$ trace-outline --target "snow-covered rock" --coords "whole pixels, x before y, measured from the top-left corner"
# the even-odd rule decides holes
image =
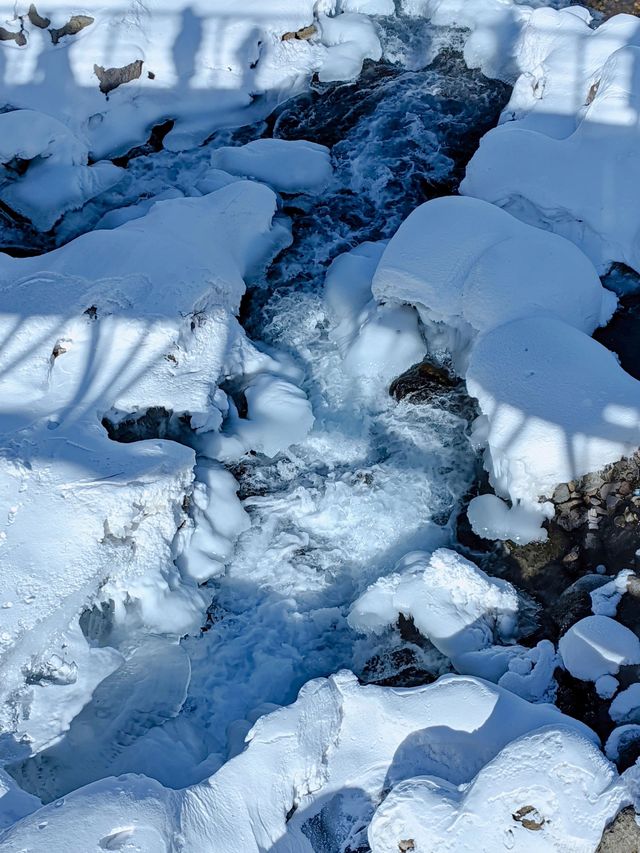
[[[533,705],[489,683],[463,676],[445,676],[432,685],[403,690],[360,685],[350,672],[307,683],[294,704],[261,718],[248,735],[246,749],[228,762],[206,782],[181,791],[171,791],[140,775],[97,781],[40,810],[11,828],[2,838],[2,848],[8,852],[33,848],[84,852],[127,843],[143,853],[174,849],[178,832],[183,850],[210,850],[214,853],[312,851],[313,828],[319,825],[337,842],[365,829],[384,790],[416,776],[437,777],[443,787],[467,785],[487,766],[487,779],[493,779],[499,766],[504,781],[495,780],[504,808],[511,803],[508,792],[530,797],[538,790],[555,792],[557,800],[545,797],[533,804],[558,820],[548,829],[561,845],[570,842],[577,828],[564,820],[570,804],[587,840],[629,800],[612,767],[595,749],[593,732],[548,705]],[[557,790],[554,756],[570,756],[577,767],[574,783]],[[501,751],[514,740],[540,729],[541,733],[517,743],[501,758]],[[374,824],[381,828],[384,811]],[[529,804],[528,800],[516,804],[515,809]]]
[[[361,71],[365,59],[378,60],[382,57],[382,49],[375,27],[366,15],[353,12],[344,12],[343,14],[333,17],[320,14],[318,23],[321,39],[327,50],[327,54],[318,73],[319,80],[323,82],[346,81],[357,79]]]
[[[597,681],[601,676],[617,674],[621,665],[640,664],[640,640],[632,631],[609,617],[594,615],[583,619],[572,626],[559,640],[559,650],[565,667],[574,677],[587,681]]]
[[[533,853],[561,850],[574,853],[596,849],[606,825],[630,799],[613,766],[590,741],[574,731],[559,727],[549,727],[540,731],[525,735],[507,746],[483,768],[471,783],[457,786],[438,778],[424,776],[404,781],[395,787],[376,811],[369,829],[369,840],[373,853],[387,853],[392,850],[447,851],[488,851],[511,849]],[[409,839],[414,846],[406,846]]]
[[[239,147],[222,147],[215,150],[211,157],[211,165],[234,175],[253,178],[269,185],[279,192],[289,193],[320,192],[331,180],[332,172],[329,150],[325,146],[302,140],[289,141],[280,139],[265,138],[256,140]]]
[[[516,634],[518,614],[518,597],[514,588],[506,581],[488,576],[473,563],[448,549],[438,549],[432,555],[420,552],[411,553],[401,560],[393,574],[379,578],[352,606],[348,622],[354,629],[366,633],[380,633],[396,623],[399,613],[412,620],[419,631],[435,645],[438,650],[455,661],[459,655],[487,648],[496,640],[511,641]]]
[[[612,719],[617,723],[640,723],[640,683],[635,683],[617,694],[611,703],[609,709],[609,713]]]
[[[608,320],[615,309],[616,298],[603,288],[593,267],[585,256],[568,241],[523,224],[494,206],[478,200],[454,196],[435,199],[420,206],[407,217],[387,246],[373,275],[372,294],[379,303],[414,304],[426,328],[432,350],[442,346],[439,337],[443,338],[460,371],[464,372],[466,348],[478,333],[484,333],[512,320],[541,314],[555,316],[589,334]]]
[[[478,402],[481,416],[475,426],[476,442],[485,448],[485,464],[496,494],[535,508],[540,495],[550,498],[556,485],[597,470],[633,452],[640,444],[640,383],[624,372],[611,352],[574,327],[554,317],[532,316],[495,328],[478,340],[472,352],[466,377],[468,391]]]

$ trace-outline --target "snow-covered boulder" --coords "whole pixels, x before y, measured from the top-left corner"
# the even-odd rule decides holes
[[[352,673],[343,673],[307,683],[294,704],[260,718],[248,735],[246,748],[205,782],[182,791],[171,791],[142,776],[126,776],[93,783],[38,811],[11,828],[2,839],[3,850],[12,853],[31,847],[82,852],[128,844],[145,853],[172,848],[178,833],[184,850],[210,850],[214,853],[257,853],[261,850],[311,852],[317,825],[337,844],[351,837],[364,843],[366,828],[385,789],[417,776],[437,777],[445,788],[469,784],[485,768],[493,780],[497,761],[511,783],[517,765],[530,767],[535,789],[527,788],[527,776],[518,776],[521,796],[531,796],[539,788],[555,791],[558,801],[546,798],[533,804],[559,817],[551,837],[569,843],[576,828],[564,823],[564,807],[571,805],[587,839],[628,800],[622,786],[616,784],[616,770],[589,745],[597,741],[592,731],[548,705],[533,705],[491,684],[470,677],[446,676],[431,685],[404,690],[359,685]],[[549,745],[553,744],[577,761],[579,785],[567,784],[561,792],[557,787]],[[513,741],[540,728],[544,732],[526,742],[527,748],[516,746],[501,760],[499,753]],[[506,809],[510,785],[495,781]],[[561,728],[563,736],[545,734],[544,727]],[[529,804],[528,800],[517,803],[516,809]],[[551,770],[545,780],[541,769]]]
[[[442,779],[425,776],[407,780],[394,787],[373,816],[368,835],[373,853],[388,853],[393,850],[416,850],[432,853],[439,851],[491,851],[509,849],[530,853],[596,850],[605,827],[630,799],[618,777],[615,768],[590,741],[574,731],[560,727],[550,727],[525,735],[507,746],[468,784],[455,786]]]
[[[373,275],[372,294],[379,303],[409,304],[415,306],[426,327],[432,350],[445,344],[459,369],[463,372],[467,347],[478,333],[487,332],[511,320],[541,314],[555,316],[589,334],[608,320],[615,309],[616,298],[603,288],[594,268],[587,258],[568,241],[523,224],[496,207],[478,200],[454,196],[435,199],[420,206],[407,217],[387,246]]]
[[[572,626],[559,640],[559,650],[565,667],[574,677],[587,681],[597,681],[601,676],[617,674],[621,665],[640,664],[640,640],[632,631],[609,617],[594,615],[583,619]]]
[[[540,56],[540,62],[518,80],[500,125],[486,134],[470,163],[460,192],[493,202],[527,222],[565,236],[582,248],[601,272],[616,260],[640,270],[639,218],[636,212],[634,188],[640,179],[639,133],[637,115],[640,104],[640,23],[636,17],[620,14],[593,31],[563,35],[552,52]]]
[[[485,464],[496,494],[536,509],[539,496],[550,497],[556,485],[597,470],[633,452],[640,444],[640,383],[624,372],[611,352],[579,330],[554,317],[532,316],[497,327],[479,339],[472,352],[466,377],[468,391],[478,402],[481,416],[475,426],[477,443],[485,447]],[[539,517],[543,521],[545,510],[542,505]]]
[[[349,616],[349,623],[354,629],[364,633],[380,633],[395,624],[399,614],[412,619],[418,630],[444,654],[455,661],[458,656],[489,647],[495,640],[512,641],[517,631],[518,611],[518,597],[514,588],[506,581],[488,576],[473,563],[448,549],[438,549],[432,554],[417,552],[410,553],[397,565],[394,573],[381,578],[369,587],[353,604]]]
[[[288,193],[319,192],[328,184],[332,175],[332,170],[329,151],[325,146],[303,140],[288,140],[265,138],[256,140],[239,147],[222,147],[215,150],[210,158],[212,166],[232,174],[256,179],[267,184],[279,192]]]

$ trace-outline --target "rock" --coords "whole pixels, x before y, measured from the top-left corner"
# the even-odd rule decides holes
[[[607,575],[588,574],[581,577],[567,588],[562,593],[548,608],[548,613],[557,625],[559,635],[563,634],[575,623],[592,614],[592,603],[590,593],[594,590],[608,583],[611,579]]]
[[[42,29],[47,29],[51,22],[49,18],[41,16],[38,12],[36,6],[32,3],[29,8],[28,13],[28,19],[32,25]]]
[[[94,72],[99,80],[99,89],[105,95],[119,87],[119,86],[137,79],[141,76],[143,64],[143,60],[138,59],[133,62],[119,68],[105,68],[94,64]]]
[[[601,841],[595,853],[640,853],[640,829],[635,820],[635,812],[633,807],[627,807],[620,812],[615,819],[605,830]]]
[[[307,40],[311,38],[316,34],[317,30],[316,26],[312,24],[297,31],[293,32],[287,32],[282,35],[282,41],[295,40]]]
[[[553,496],[553,500],[555,504],[562,504],[570,500],[570,492],[569,488],[567,484],[560,484],[554,492]]]
[[[441,393],[443,389],[451,389],[460,385],[460,380],[453,376],[444,368],[425,360],[411,367],[392,382],[388,393],[397,400],[408,398],[413,402],[422,402],[430,399],[436,394]]]
[[[14,41],[18,46],[22,46],[26,45],[27,41],[25,34],[21,31],[16,32],[10,31],[0,25],[0,41]]]
[[[95,19],[92,17],[84,15],[73,15],[70,19],[63,27],[49,30],[53,44],[56,45],[64,36],[75,35],[85,28],[93,23]]]

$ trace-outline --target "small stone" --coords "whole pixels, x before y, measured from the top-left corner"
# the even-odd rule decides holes
[[[579,559],[580,553],[580,548],[576,545],[564,556],[562,562],[566,564],[574,562]]]
[[[42,29],[47,29],[51,23],[50,19],[39,14],[35,5],[32,3],[29,8],[28,13],[28,19],[32,25]]]
[[[562,504],[569,500],[570,496],[570,492],[567,484],[564,483],[557,486],[553,494],[553,499],[554,503],[558,504]]]
[[[21,31],[16,32],[10,31],[0,25],[0,41],[14,41],[18,46],[22,46],[26,45],[27,41],[25,34]]]
[[[63,27],[49,30],[53,44],[56,45],[64,36],[75,35],[83,29],[92,24],[96,20],[92,17],[84,15],[73,15],[70,19]]]
[[[621,482],[618,490],[619,494],[625,497],[631,494],[633,490],[631,486],[627,481]]]
[[[399,841],[398,846],[400,853],[409,853],[407,852],[415,850],[415,843],[413,839],[407,839]]]

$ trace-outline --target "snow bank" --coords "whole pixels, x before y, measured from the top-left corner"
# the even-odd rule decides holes
[[[637,113],[640,105],[640,25],[636,17],[619,14],[592,31],[586,25],[560,30],[552,41],[542,39],[525,66],[503,115],[501,124],[486,135],[468,167],[460,192],[492,201],[528,222],[570,238],[586,252],[601,272],[615,260],[640,270],[640,253],[637,236],[640,224],[636,212],[634,188],[640,178]]]
[[[0,460],[0,491],[7,510],[0,533],[4,569],[0,578],[2,695],[5,728],[27,731],[40,723],[28,708],[38,684],[69,683],[71,692],[84,689],[68,638],[84,608],[102,609],[105,635],[125,624],[142,631],[177,636],[198,626],[206,601],[196,584],[219,571],[247,520],[236,499],[233,477],[204,462],[195,470],[199,482],[194,492],[194,451],[166,438],[219,431],[229,409],[228,397],[217,387],[220,380],[249,372],[257,380],[262,370],[277,376],[278,363],[252,346],[235,318],[247,276],[266,262],[282,246],[282,230],[272,224],[277,199],[268,187],[246,181],[234,183],[206,197],[159,202],[143,217],[113,230],[92,232],[49,254],[20,260],[0,255],[0,333],[4,342],[0,356],[0,431],[5,449]],[[101,421],[105,416],[115,429],[129,430],[128,444],[110,440]],[[194,520],[187,514],[188,496],[192,494],[199,530],[191,543]],[[6,702],[9,696],[21,696],[20,704]],[[281,377],[282,388],[289,393],[291,383]],[[154,432],[163,437],[135,441]],[[58,716],[50,711],[54,735]],[[181,569],[174,561],[182,553]],[[299,406],[309,413],[306,399]],[[25,678],[35,686],[24,689]]]
[[[507,804],[509,784],[514,795],[531,796],[538,787],[556,792],[558,803],[550,830],[561,844],[570,842],[576,826],[565,823],[565,803],[575,809],[575,822],[587,840],[628,801],[612,766],[595,752],[593,732],[547,705],[534,706],[493,685],[469,677],[445,676],[432,685],[404,690],[360,685],[350,672],[307,683],[294,704],[261,718],[248,735],[246,748],[206,782],[183,791],[170,791],[140,775],[104,780],[77,791],[18,823],[2,837],[3,850],[42,849],[84,851],[128,843],[143,853],[174,848],[177,833],[185,850],[230,851],[312,851],[314,834],[320,831],[336,845],[351,837],[365,841],[364,832],[385,789],[417,776],[437,777],[444,789],[441,806],[446,809],[449,786],[466,785],[485,769]],[[552,755],[571,756],[578,782],[556,789]],[[533,803],[550,819],[553,800],[544,796]],[[539,729],[541,733],[501,754],[510,742]],[[388,809],[374,819],[374,840],[382,829]],[[516,768],[525,764],[536,787],[527,789],[527,779]],[[494,778],[496,761],[504,772],[502,782]],[[530,804],[526,799],[514,808]]]
[[[211,165],[234,175],[253,178],[269,185],[277,191],[286,193],[319,192],[327,185],[332,176],[332,172],[329,149],[322,145],[302,140],[292,141],[266,138],[255,140],[241,147],[224,147],[216,149],[211,155]]]
[[[353,629],[366,633],[379,633],[395,624],[399,614],[412,619],[419,631],[435,645],[437,649],[454,661],[458,655],[488,647],[496,640],[507,641],[513,639],[517,630],[518,597],[516,591],[508,582],[488,576],[475,565],[455,552],[445,549],[439,549],[431,555],[421,552],[411,553],[401,560],[393,574],[379,578],[352,606],[348,621]]]
[[[640,664],[640,641],[636,635],[626,627],[606,616],[592,616],[582,619],[571,627],[559,640],[559,649],[564,665],[574,677],[587,681],[597,681],[601,676],[617,674],[621,665]]]
[[[413,849],[423,851],[488,851],[506,848],[533,853],[556,850],[573,851],[593,850],[598,846],[604,829],[628,798],[613,766],[587,738],[566,728],[549,727],[525,736],[506,746],[468,785],[455,786],[441,779],[424,776],[402,782],[393,789],[376,812],[369,829],[369,840],[373,853],[387,853],[392,850]],[[410,838],[414,847],[402,846]]]

